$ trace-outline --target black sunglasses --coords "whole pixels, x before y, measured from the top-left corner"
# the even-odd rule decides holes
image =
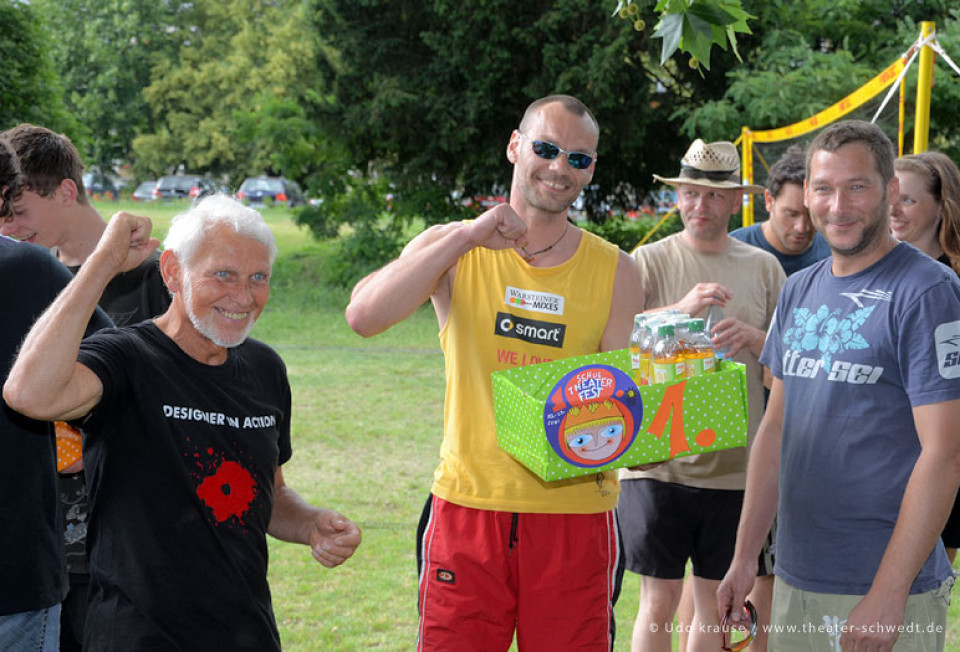
[[[533,151],[538,157],[548,160],[553,160],[561,153],[566,154],[568,163],[572,167],[579,170],[584,170],[590,167],[596,158],[595,156],[575,151],[568,151],[551,142],[542,140],[530,140],[523,132],[518,129],[518,133],[524,138],[531,142]]]

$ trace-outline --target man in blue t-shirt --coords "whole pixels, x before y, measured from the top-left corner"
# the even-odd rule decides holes
[[[830,255],[830,248],[821,234],[817,232],[811,222],[809,212],[803,202],[803,188],[806,166],[803,152],[792,147],[770,168],[764,194],[765,205],[769,216],[768,220],[732,231],[729,236],[769,252],[775,256],[788,276]]]
[[[742,605],[756,575],[757,554],[779,504],[778,549],[771,638],[772,649],[894,649],[943,649],[948,598],[953,576],[939,536],[960,483],[960,440],[953,431],[960,415],[960,286],[955,275],[906,243],[898,243],[889,233],[889,205],[898,199],[899,185],[893,171],[894,148],[887,137],[874,125],[852,121],[830,125],[809,145],[804,197],[814,223],[831,247],[832,256],[792,276],[785,285],[760,359],[775,375],[769,404],[750,455],[747,486],[734,560],[718,591],[719,609],[742,623]]]

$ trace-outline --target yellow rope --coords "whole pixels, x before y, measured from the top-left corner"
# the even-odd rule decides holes
[[[644,244],[665,221],[677,212],[677,208],[675,206],[663,216],[657,223],[641,240],[631,253]]]

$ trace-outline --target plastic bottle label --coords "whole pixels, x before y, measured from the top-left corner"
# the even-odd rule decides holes
[[[649,385],[651,381],[651,370],[650,372],[651,364],[649,357],[640,356],[640,364],[638,372],[638,378],[637,385]]]
[[[685,358],[685,365],[686,377],[692,377],[704,374],[714,373],[715,369],[715,359],[712,355],[702,357],[691,357]]]
[[[668,362],[664,363],[656,362],[653,363],[653,369],[654,375],[653,379],[654,383],[658,383],[671,382],[685,377],[685,364],[682,360],[678,362]]]
[[[704,374],[704,366],[705,360],[701,358],[685,358],[685,374],[687,378]]]

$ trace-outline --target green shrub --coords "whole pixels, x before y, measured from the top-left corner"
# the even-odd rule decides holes
[[[632,252],[640,242],[652,229],[657,228],[646,242],[652,242],[663,238],[682,229],[682,224],[678,214],[675,213],[657,227],[662,216],[646,216],[634,219],[629,219],[619,216],[609,218],[601,224],[587,221],[579,225],[585,229],[597,235],[618,246],[626,252]]]
[[[397,258],[406,242],[405,230],[397,221],[384,219],[377,222],[366,221],[355,224],[352,232],[346,233],[340,238],[338,251],[331,260],[328,275],[331,285],[338,287],[351,287],[370,272]]]

